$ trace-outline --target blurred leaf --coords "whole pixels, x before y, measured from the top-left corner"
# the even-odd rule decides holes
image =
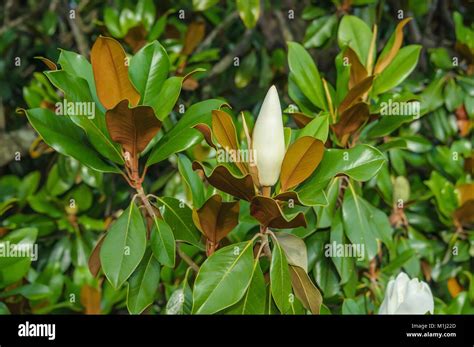
[[[256,24],[258,20],[260,13],[260,0],[236,0],[236,5],[239,12],[240,17],[244,23],[247,28],[253,28]]]

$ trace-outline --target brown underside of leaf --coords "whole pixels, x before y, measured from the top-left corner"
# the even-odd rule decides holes
[[[312,282],[307,274],[302,268],[297,266],[289,265],[292,285],[296,296],[302,303],[305,308],[311,311],[312,314],[320,314],[320,309],[322,302],[322,297],[320,292],[316,286]]]
[[[340,115],[341,114],[348,109],[353,105],[362,99],[365,93],[372,87],[373,81],[374,76],[369,76],[363,80],[351,89],[349,91],[341,103],[338,110]]]
[[[467,202],[469,200],[474,200],[474,183],[466,183],[468,184],[463,184],[459,186],[456,188],[459,194],[459,204],[460,206]]]
[[[96,88],[98,97],[102,104],[107,110],[115,107],[120,102],[125,99],[129,101],[132,106],[136,106],[139,102],[140,96],[130,81],[128,75],[128,68],[126,55],[120,43],[112,38],[104,37],[100,36],[95,42],[91,51],[91,60]]]
[[[182,54],[186,55],[190,55],[195,49],[203,39],[205,34],[205,23],[201,21],[196,21],[191,23],[188,27],[186,34],[182,51]]]
[[[468,200],[461,206],[455,211],[454,215],[455,221],[461,225],[469,226],[474,225],[474,200]]]
[[[128,100],[122,100],[116,107],[106,112],[106,122],[107,128],[112,140],[122,145],[123,150],[131,154],[131,158],[136,158],[138,154],[144,150],[148,144],[158,132],[161,127],[161,123],[156,117],[152,108],[148,106],[140,106],[133,108],[128,108]]]
[[[101,312],[100,303],[101,305],[101,294],[100,290],[87,284],[85,284],[81,289],[81,303],[85,309],[84,314],[100,314]]]
[[[351,65],[350,70],[349,89],[351,89],[358,84],[367,77],[368,74],[365,67],[360,61],[356,53],[349,47],[347,47],[344,53],[344,57],[348,59],[349,64]]]
[[[217,149],[217,147],[214,143],[212,139],[212,131],[208,125],[203,123],[198,123],[200,124],[196,124],[193,128],[201,132],[207,144],[211,147],[215,149]]]
[[[222,239],[226,237],[229,232],[238,224],[238,220],[240,205],[239,201],[229,202],[223,202],[221,195],[215,194],[206,201],[202,207],[196,210],[196,215],[198,219],[200,229],[213,246],[217,246]]]
[[[146,38],[147,36],[147,32],[144,26],[140,22],[140,24],[128,30],[127,34],[125,35],[124,40],[132,49],[133,53],[135,53],[139,51],[147,42]]]
[[[288,191],[280,193],[272,198],[275,200],[288,202],[291,200],[295,203],[293,204],[303,205],[299,200],[297,193],[293,191]]]
[[[219,110],[212,110],[212,131],[217,141],[227,152],[232,153],[234,150],[236,154],[239,147],[238,144],[236,129],[231,116],[227,113],[223,111]],[[243,174],[247,174],[248,171],[245,165],[236,159],[235,164]]]
[[[315,118],[310,117],[303,113],[299,112],[291,112],[293,113],[289,113],[289,114],[293,119],[298,127],[299,129],[303,128]]]
[[[88,261],[88,266],[91,273],[93,277],[96,277],[101,269],[100,252],[101,247],[106,235],[107,234],[103,234],[98,241],[92,251]]]
[[[258,220],[263,227],[269,227],[281,229],[292,228],[296,228],[301,226],[306,227],[306,221],[303,213],[298,213],[294,218],[290,220],[286,220],[281,209],[276,201],[271,198],[262,196],[255,196],[251,202],[250,209],[250,213],[254,218]]]
[[[207,181],[213,186],[218,189],[231,195],[238,198],[250,201],[255,195],[255,190],[252,178],[250,174],[248,174],[241,178],[236,177],[230,173],[230,172],[225,166],[219,165],[211,172],[210,176],[206,176]],[[193,170],[201,170],[205,173],[204,166],[200,163],[195,161],[192,165]]]
[[[49,70],[53,71],[57,70],[57,65],[52,61],[47,58],[39,56],[35,57],[35,58],[42,61],[49,69]]]
[[[369,117],[369,106],[365,103],[358,103],[342,113],[341,118],[337,124],[332,126],[333,130],[343,146],[345,146],[348,140],[348,136],[357,130]]]
[[[321,141],[309,136],[305,136],[298,139],[292,144],[289,147],[286,153],[282,164],[280,176],[281,188],[282,191],[286,191],[298,185],[310,176],[317,167],[322,159],[324,152],[324,145]]]
[[[413,18],[409,17],[400,21],[397,25],[395,31],[395,38],[392,46],[389,52],[383,56],[380,56],[376,64],[374,71],[375,74],[382,72],[386,67],[390,64],[397,54],[402,44],[404,35],[403,32],[403,27]]]

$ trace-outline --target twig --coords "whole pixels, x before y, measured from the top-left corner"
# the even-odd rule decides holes
[[[199,266],[185,253],[181,250],[178,242],[177,246],[177,250],[178,254],[182,260],[186,262],[195,272],[199,272]]]
[[[234,20],[238,18],[238,13],[235,11],[229,15],[218,25],[208,34],[204,41],[203,40],[194,53],[198,53],[204,50],[210,46],[218,34],[219,34],[227,28],[227,26],[231,24]]]
[[[249,48],[251,44],[251,40],[250,39],[253,33],[253,30],[247,29],[242,38],[240,42],[236,45],[234,49],[230,52],[213,67],[209,74],[208,78],[212,78],[226,70],[232,63],[234,59],[234,57],[238,57],[244,54]]]
[[[283,37],[286,42],[289,41],[294,41],[294,37],[285,19],[283,15],[280,11],[276,10],[274,13],[280,28]]]

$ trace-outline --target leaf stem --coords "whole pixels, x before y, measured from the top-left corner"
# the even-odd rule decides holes
[[[177,252],[181,259],[187,263],[195,272],[199,272],[199,267],[187,254],[182,251],[178,242],[177,248]]]

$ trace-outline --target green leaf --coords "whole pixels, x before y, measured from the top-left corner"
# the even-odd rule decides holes
[[[257,63],[257,57],[255,51],[250,52],[242,61],[242,63],[235,74],[234,82],[237,88],[245,88],[252,80],[255,76],[258,70]]]
[[[415,250],[413,249],[407,249],[407,250],[396,256],[395,259],[388,264],[383,267],[382,267],[381,271],[386,274],[391,275],[396,273],[396,271],[400,271],[400,268],[411,259],[413,259],[413,258],[415,254]]]
[[[164,265],[170,267],[174,267],[175,263],[175,258],[176,248],[175,239],[172,231],[169,225],[163,220],[158,218],[154,218],[154,222],[153,227],[151,233],[151,237],[150,241],[152,250],[154,255],[159,262]]]
[[[192,1],[193,9],[196,11],[204,11],[218,3],[219,0],[194,0]]]
[[[350,278],[355,270],[355,265],[354,258],[346,256],[341,257],[337,256],[330,257],[331,258],[338,272],[341,279],[340,282],[342,284],[346,283]],[[330,240],[331,245],[335,244],[343,246],[348,243],[344,234],[344,229],[341,210],[339,209],[336,213],[331,225]]]
[[[146,242],[146,230],[142,215],[133,201],[130,205],[112,225],[106,235],[100,251],[100,257],[102,268],[107,278],[115,289],[119,288],[130,276],[139,264],[142,259],[145,252]]]
[[[130,62],[129,73],[130,79],[141,96],[140,104],[150,106],[154,109],[159,119],[162,120],[169,114],[158,116],[158,111],[161,105],[166,99],[160,99],[160,93],[164,87],[164,83],[167,78],[169,72],[170,64],[167,52],[161,44],[157,41],[153,41],[142,48],[134,55]]]
[[[220,249],[212,255],[202,264],[195,281],[193,296],[193,313],[202,314],[213,314],[236,303],[242,298],[250,283],[252,278],[252,271],[254,262],[253,257],[253,239],[252,241],[235,244]]]
[[[355,314],[366,314],[365,310],[353,299],[347,298],[349,299],[344,299],[344,301],[342,307],[342,314],[346,315]]]
[[[266,287],[264,277],[258,260],[254,261],[252,279],[250,284],[243,298],[227,312],[233,314],[250,314],[248,315],[265,314]]]
[[[382,153],[377,149],[368,145],[362,144],[350,149],[327,149],[320,164],[313,174],[302,185],[297,188],[297,192],[304,193],[314,192],[325,187],[328,182],[335,176],[339,174],[345,174],[358,181],[366,181],[376,175],[385,161],[386,160]]]
[[[63,116],[57,116],[51,110],[42,108],[36,108],[25,111],[30,123],[42,137],[46,143],[52,147],[58,152],[64,155],[73,157],[83,164],[97,171],[106,172],[119,173],[119,169],[115,166],[108,164],[99,157],[97,152],[87,144],[83,131],[73,123],[70,119]]]
[[[429,187],[435,198],[437,208],[446,219],[451,219],[453,213],[458,206],[458,200],[452,183],[442,176],[436,171],[432,171],[431,175],[429,180],[425,181],[425,184]]]
[[[154,4],[153,0],[139,0],[136,7],[136,15],[142,23],[143,23],[146,30],[149,31],[155,21],[156,13],[156,8]]]
[[[192,195],[193,207],[198,208],[202,206],[206,200],[204,187],[201,180],[199,176],[192,168],[192,164],[188,157],[182,154],[178,154],[178,168],[182,178],[191,192]]]
[[[146,166],[152,165],[166,159],[173,154],[185,150],[198,142],[202,139],[202,134],[191,127],[199,123],[204,123],[210,126],[211,120],[211,111],[214,109],[219,109],[225,102],[215,99],[210,99],[193,105],[185,112],[183,116],[174,127],[161,138],[154,147],[147,161]]]
[[[322,17],[316,19],[308,26],[305,34],[304,43],[304,48],[320,47],[324,45],[328,39],[330,39],[332,35],[337,24],[337,17],[335,14]]]
[[[329,114],[324,113],[318,116],[317,116],[306,125],[298,134],[297,138],[300,138],[304,136],[310,136],[320,140],[324,143],[327,139],[329,131]]]
[[[357,195],[351,185],[350,185],[345,194],[342,209],[342,217],[344,225],[344,231],[351,243],[357,247],[364,246],[364,253],[368,260],[370,260],[377,254],[377,242],[376,238],[377,236],[372,226],[369,221],[370,221],[372,217],[370,211],[368,210],[363,202],[361,197]]]
[[[283,250],[285,254],[288,264],[300,267],[306,272],[308,272],[307,251],[304,241],[300,238],[294,235],[283,232],[274,232],[279,244]]]
[[[417,64],[422,46],[418,45],[409,45],[401,48],[393,60],[380,74],[374,81],[373,88],[373,93],[376,95],[386,92],[397,86],[407,78],[415,68]]]
[[[327,111],[328,109],[325,95],[321,79],[317,68],[308,52],[299,44],[295,42],[288,42],[288,61],[289,67],[293,80],[304,95],[313,104],[319,108]]]
[[[12,256],[8,253],[0,257],[0,287],[4,286],[19,280],[26,274],[30,266],[32,259],[28,256]],[[29,249],[33,254],[35,242],[38,234],[37,228],[28,227],[9,232],[4,238],[0,240],[0,247],[4,252],[13,246],[18,249]],[[16,272],[12,272],[13,270],[23,270]],[[18,264],[18,267],[13,267]]]
[[[52,293],[49,287],[45,285],[38,283],[33,283],[24,285],[11,290],[0,293],[0,299],[11,296],[16,295],[21,295],[30,300],[37,300],[44,299],[50,296]]]
[[[456,83],[454,79],[450,79],[446,84],[444,90],[444,99],[446,107],[448,111],[452,112],[456,110],[460,106],[463,104],[464,95],[463,91],[460,86]]]
[[[58,61],[61,66],[62,70],[76,77],[81,78],[86,80],[89,87],[89,91],[102,113],[106,112],[98,99],[96,90],[92,67],[88,60],[83,56],[74,52],[67,51],[61,49],[60,54]]]
[[[368,25],[358,17],[350,15],[345,15],[340,22],[338,32],[338,43],[341,50],[348,45],[357,55],[361,63],[365,66],[367,65],[370,44],[372,39],[372,32]]]
[[[177,199],[170,197],[162,197],[157,202],[164,220],[172,230],[175,238],[178,241],[184,241],[196,246],[202,248],[200,241],[200,231],[196,228],[192,219],[192,210],[183,202]]]
[[[277,239],[273,237],[274,243],[273,241],[272,257],[270,267],[270,283],[272,296],[280,312],[284,314],[289,312],[291,309],[291,303],[293,296],[288,262],[284,253]]]
[[[256,24],[258,20],[260,12],[260,0],[236,0],[237,9],[242,20],[247,28],[253,28]]]
[[[150,250],[145,255],[137,268],[128,281],[127,298],[127,308],[131,314],[138,314],[142,313],[144,309],[153,303],[159,285],[160,277],[160,265]]]
[[[104,114],[97,108],[95,103],[84,79],[75,76],[64,71],[59,70],[57,71],[50,71],[45,73],[51,83],[64,92],[67,103],[61,102],[56,104],[56,110],[61,107],[63,113],[68,115],[58,115],[58,117],[69,117],[75,124],[83,129],[87,135],[91,143],[97,151],[105,157],[119,164],[123,164],[124,160],[120,151],[120,146],[111,139],[106,126]],[[93,115],[87,113],[86,111],[91,111],[89,107],[80,107],[84,111],[78,115],[76,112],[71,113],[68,109],[69,102],[73,102],[79,105],[86,102],[94,104]]]
[[[172,76],[165,80],[159,94],[156,98],[158,101],[154,108],[155,112],[158,119],[163,120],[168,117],[175,105],[178,99],[181,89],[183,82],[183,77],[177,76]]]
[[[112,35],[113,36],[117,38],[121,38],[125,35],[122,33],[119,21],[119,16],[117,10],[109,7],[106,7],[104,11],[104,22],[107,29]]]
[[[175,290],[170,297],[167,303],[166,308],[166,314],[170,315],[185,314],[190,314],[192,309],[192,293],[191,289],[188,284],[186,278],[181,285],[181,287]]]

